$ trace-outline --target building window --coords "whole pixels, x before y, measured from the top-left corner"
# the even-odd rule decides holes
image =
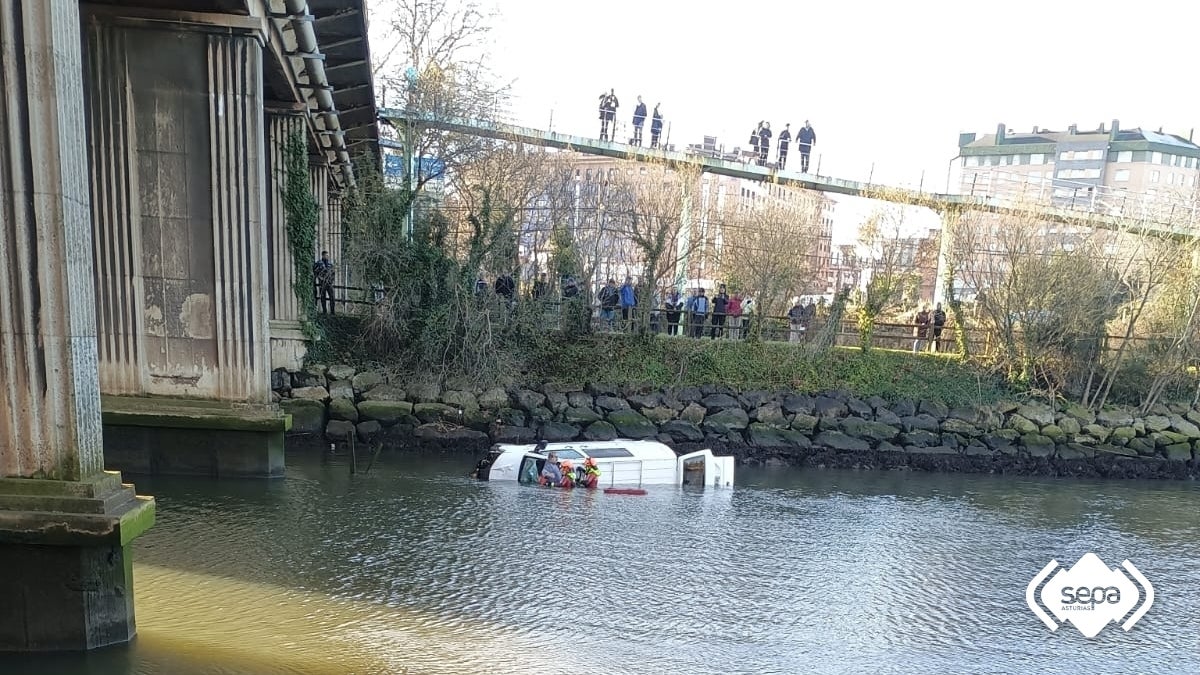
[[[1163,156],[1161,152],[1153,152],[1151,156],[1151,163],[1155,164],[1159,164],[1163,163]]]
[[[1101,169],[1088,169],[1084,171],[1084,178],[1096,179],[1100,178],[1101,174]]]
[[[1073,159],[1073,151],[1064,151],[1060,154],[1059,159],[1064,161],[1068,161]]]
[[[1042,175],[1042,171],[1031,171],[1028,175],[1031,181],[1040,181]]]
[[[1114,182],[1125,182],[1129,181],[1130,177],[1130,169],[1120,169],[1114,172]]]
[[[967,156],[965,160],[964,166],[969,167],[975,167],[979,166],[979,156]]]
[[[1045,163],[1045,155],[1042,153],[1035,153],[1030,155],[1030,164],[1040,165]]]
[[[1160,176],[1160,172],[1157,170],[1152,170],[1149,177],[1151,183],[1158,183]]]
[[[1175,182],[1175,174],[1173,173],[1168,173],[1166,183],[1169,184],[1174,184]]]
[[[1188,177],[1188,185],[1191,186],[1195,186],[1196,184],[1196,175],[1192,175]]]
[[[1133,161],[1133,155],[1132,151],[1121,151],[1117,153],[1117,163],[1129,163]]]
[[[1180,173],[1177,177],[1177,184],[1181,186],[1184,185],[1184,178],[1185,178],[1184,174]]]
[[[1195,168],[1196,164],[1196,158],[1192,157],[1188,157],[1187,160],[1186,167],[1189,168]]]

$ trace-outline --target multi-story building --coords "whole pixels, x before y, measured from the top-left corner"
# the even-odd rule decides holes
[[[1030,133],[1011,132],[1001,123],[995,133],[978,137],[972,133],[960,134],[961,179],[959,188],[965,194],[987,197],[1024,198],[1051,202],[1059,206],[1136,217],[1152,210],[1191,208],[1197,201],[1197,179],[1200,174],[1200,147],[1189,137],[1138,128],[1130,130],[1122,129],[1117,119],[1107,128],[1102,123],[1098,129],[1080,131],[1075,124],[1058,132],[1034,128]]]

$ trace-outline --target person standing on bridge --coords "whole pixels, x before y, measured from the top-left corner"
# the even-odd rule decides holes
[[[760,121],[755,129],[753,130],[749,141],[751,145],[755,161],[757,162],[760,156],[760,149],[759,149],[761,138],[761,134],[764,122]]]
[[[759,131],[759,164],[766,167],[769,152],[770,142],[772,135],[769,122],[764,121]]]
[[[616,111],[619,105],[619,101],[615,94],[615,89],[610,89],[610,92],[603,94],[599,97],[600,101],[599,109],[601,122],[601,129],[600,140],[610,140],[610,127],[612,128],[612,132],[615,136],[615,121]]]
[[[633,126],[633,137],[632,144],[636,146],[640,147],[642,143],[642,131],[647,115],[647,110],[640,94],[637,98],[637,105],[634,111],[632,120]]]
[[[662,131],[663,123],[663,119],[659,109],[660,104],[657,102],[653,112],[651,123],[651,136],[650,147],[655,149],[659,147],[659,139]]]
[[[816,141],[816,135],[808,120],[805,120],[805,126],[798,132],[797,137],[801,158],[801,173],[807,173],[809,168],[809,159],[812,147]]]
[[[790,127],[790,123],[788,123],[780,134],[778,140],[778,169],[781,170],[785,169],[786,161],[791,140]]]

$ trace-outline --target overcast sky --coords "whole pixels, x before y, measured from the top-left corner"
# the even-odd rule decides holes
[[[493,37],[493,70],[514,82],[514,114],[522,124],[546,129],[552,113],[555,131],[598,135],[597,96],[612,87],[622,102],[617,117],[627,122],[639,93],[650,107],[660,101],[672,142],[681,147],[713,134],[729,146],[745,144],[755,123],[766,118],[777,132],[789,121],[794,132],[808,118],[815,129],[822,174],[865,181],[874,165],[875,182],[916,186],[924,174],[925,188],[944,189],[960,131],[991,133],[1001,121],[1010,129],[1094,127],[1118,118],[1124,128],[1139,126],[1186,135],[1200,124],[1199,60],[1193,38],[1200,18],[1200,3],[1190,1],[978,0],[842,0],[820,3],[791,0],[725,1],[609,0],[565,3],[560,0],[494,0],[500,15]]]

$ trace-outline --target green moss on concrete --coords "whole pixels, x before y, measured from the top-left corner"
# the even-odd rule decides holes
[[[121,546],[125,545],[151,528],[156,523],[156,503],[152,497],[139,496],[137,506],[122,515],[119,526]]]
[[[275,406],[242,406],[225,402],[141,397],[102,397],[102,420],[105,425],[262,432],[283,431],[290,429],[290,419]]]

